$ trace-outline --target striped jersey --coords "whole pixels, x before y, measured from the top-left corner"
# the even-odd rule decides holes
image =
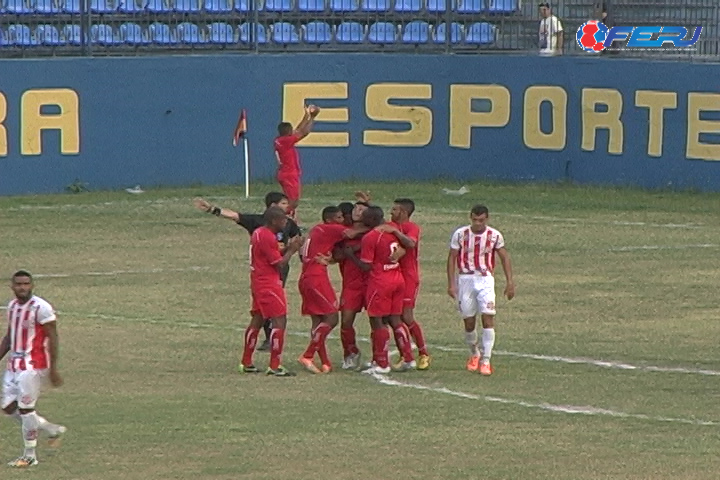
[[[10,349],[7,368],[11,371],[36,370],[45,369],[50,366],[50,358],[47,343],[47,337],[42,326],[57,319],[52,305],[40,297],[33,296],[27,301],[21,304],[16,298],[8,304],[7,311],[8,327],[7,334],[10,341]]]
[[[463,274],[479,274],[484,276],[493,275],[495,266],[495,252],[505,246],[503,235],[496,229],[488,227],[481,233],[473,233],[470,226],[464,226],[456,230],[451,237],[450,248],[458,251],[457,262],[458,273]]]

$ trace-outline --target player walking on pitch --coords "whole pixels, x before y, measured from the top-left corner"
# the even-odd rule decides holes
[[[12,275],[11,286],[16,298],[9,302],[7,309],[8,328],[6,334],[0,343],[0,359],[9,353],[6,372],[3,379],[2,407],[3,411],[20,422],[24,444],[24,452],[22,456],[9,463],[10,467],[23,468],[38,465],[36,453],[38,432],[43,431],[49,435],[49,447],[59,447],[62,435],[68,430],[64,426],[53,424],[37,414],[35,407],[38,400],[43,380],[48,377],[53,386],[58,387],[62,385],[62,380],[57,368],[59,343],[56,325],[56,315],[51,305],[46,300],[32,293],[33,283],[31,273],[21,270]]]
[[[515,294],[510,256],[505,247],[503,235],[497,230],[487,225],[489,214],[488,208],[483,205],[475,205],[470,212],[470,225],[459,228],[452,234],[447,262],[448,294],[458,302],[458,307],[464,321],[466,342],[470,349],[470,356],[465,367],[470,371],[479,371],[483,375],[491,375],[493,371],[490,363],[495,339],[494,320],[496,312],[495,307],[495,283],[494,279],[495,253],[500,258],[506,278],[504,294],[510,301]],[[480,313],[483,327],[482,336],[482,356],[478,347],[478,336],[476,328],[476,315]]]

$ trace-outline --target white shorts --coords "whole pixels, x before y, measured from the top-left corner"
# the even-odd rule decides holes
[[[496,315],[495,304],[495,282],[493,276],[471,275],[458,275],[457,279],[458,291],[458,307],[463,318],[469,318],[479,314]]]
[[[14,372],[7,370],[4,375],[2,398],[2,404],[0,408],[4,409],[12,403],[17,401],[19,409],[34,409],[40,394],[42,383],[47,374],[47,370],[27,370]]]

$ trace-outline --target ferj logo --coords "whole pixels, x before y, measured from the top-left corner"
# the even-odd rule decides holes
[[[678,48],[689,48],[696,44],[699,39],[702,30],[702,26],[695,27],[691,38],[687,40],[688,31],[685,27],[675,26],[646,26],[640,27],[622,26],[609,28],[601,22],[593,20],[587,22],[580,26],[576,34],[577,44],[586,52],[597,53],[612,47],[613,42],[627,40],[627,44],[620,48],[635,49],[662,49],[667,42]]]

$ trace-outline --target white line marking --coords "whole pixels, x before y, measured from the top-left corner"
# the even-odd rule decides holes
[[[158,268],[134,270],[119,270],[103,272],[93,272],[63,273],[33,274],[33,277],[40,278],[66,278],[86,276],[113,276],[129,274],[146,274],[171,273],[209,270],[210,267],[200,266],[191,266],[193,267],[181,268],[172,268],[168,269]]]
[[[695,425],[712,426],[720,425],[720,423],[704,420],[654,416],[616,411],[589,406],[555,405],[547,403],[533,403],[522,400],[502,398],[491,396],[484,396],[451,390],[445,387],[432,387],[418,384],[402,382],[377,374],[369,375],[382,385],[408,388],[439,393],[467,399],[525,407],[559,413],[588,415],[595,416],[609,416],[617,418],[624,418]]]
[[[659,250],[678,249],[685,250],[683,249],[702,248],[716,248],[720,247],[720,245],[716,244],[696,244],[692,245],[678,245],[674,246],[670,245],[651,245],[631,246],[612,248],[608,251],[615,252],[623,252],[643,250]]]

